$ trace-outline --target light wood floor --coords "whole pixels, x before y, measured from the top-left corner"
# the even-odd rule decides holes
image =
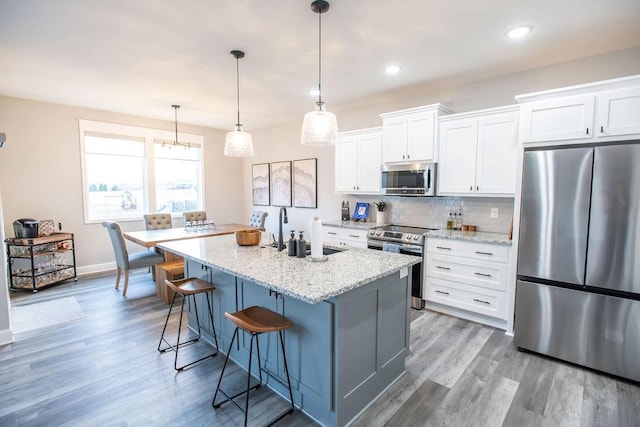
[[[56,326],[17,334],[15,343],[0,347],[0,426],[136,426],[140,425],[203,426],[233,426],[242,424],[242,414],[229,403],[216,411],[209,405],[224,357],[209,359],[183,372],[173,371],[173,353],[159,354],[156,349],[168,307],[155,296],[155,286],[146,272],[132,273],[128,295],[125,299],[113,288],[114,275],[95,276],[45,289],[37,293],[19,292],[11,294],[12,306],[74,296],[86,314],[85,318]],[[510,338],[501,331],[433,312],[413,311],[411,352],[407,360],[406,373],[384,393],[353,424],[357,426],[416,426],[420,425],[483,426],[640,426],[640,385],[515,349]],[[286,401],[263,387],[252,395],[250,425],[261,425],[286,406]],[[283,426],[305,426],[315,424],[299,410],[279,423]],[[243,383],[244,371],[232,365],[227,386]],[[205,350],[196,346],[189,350],[196,352]]]

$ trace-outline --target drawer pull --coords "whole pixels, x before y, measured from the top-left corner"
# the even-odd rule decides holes
[[[445,247],[437,246],[437,249],[446,250],[451,250],[451,248],[447,247]]]
[[[436,267],[437,269],[446,270],[448,271],[452,269],[451,268],[442,266],[438,266],[438,264]]]
[[[487,301],[481,300],[474,298],[473,301],[480,303],[481,303],[485,304],[490,305],[491,303]]]
[[[490,274],[475,272],[474,274],[478,276],[488,277],[492,277],[491,274]]]
[[[360,236],[358,235],[354,235],[350,234],[349,236],[355,238],[360,238]]]
[[[327,232],[327,234],[333,235],[337,235],[337,233],[335,232]]]
[[[474,253],[482,255],[486,255],[493,256],[493,253],[487,252],[477,251]]]
[[[448,292],[437,290],[434,291],[437,293],[446,295],[450,295],[450,293]]]

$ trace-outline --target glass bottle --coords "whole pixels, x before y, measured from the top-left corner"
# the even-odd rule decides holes
[[[462,230],[463,220],[462,215],[462,211],[459,211],[458,216],[458,225],[457,229],[460,230]]]
[[[449,215],[447,220],[447,224],[446,228],[450,230],[454,229],[453,220],[452,212],[449,212]]]

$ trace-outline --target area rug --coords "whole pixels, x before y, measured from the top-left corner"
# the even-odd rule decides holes
[[[83,318],[86,316],[84,312],[74,297],[68,297],[59,299],[20,306],[11,307],[11,327],[14,334],[52,326]]]

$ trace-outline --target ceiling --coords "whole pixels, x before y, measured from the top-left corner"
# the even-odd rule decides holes
[[[318,15],[310,10],[310,0],[135,0],[88,1],[84,0],[0,0],[0,95],[94,108],[173,121],[172,104],[180,104],[179,122],[232,130],[236,120],[236,64],[231,49],[245,50],[246,57],[240,60],[240,109],[245,131],[299,120],[314,107],[315,99],[307,93],[318,84]],[[329,111],[337,111],[364,98],[408,86],[461,84],[640,45],[640,0],[483,0],[442,1],[428,0],[332,0],[330,10],[322,16],[322,78],[323,98]],[[519,23],[533,26],[533,32],[525,40],[509,40],[504,32]],[[403,68],[397,76],[386,76],[382,67],[395,62]]]

